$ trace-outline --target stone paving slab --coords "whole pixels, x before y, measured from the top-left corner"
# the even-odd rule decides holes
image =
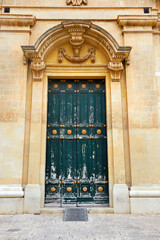
[[[0,215],[0,240],[70,240],[68,239],[77,240],[142,240],[160,240],[160,215],[128,215],[103,214],[99,215],[89,215],[89,222],[64,222],[63,220],[64,216],[62,215],[57,216],[53,215],[3,215],[5,216]]]

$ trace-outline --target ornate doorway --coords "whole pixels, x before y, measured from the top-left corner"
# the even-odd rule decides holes
[[[107,143],[106,128],[106,120],[105,87],[104,80],[49,80],[48,103],[48,116],[47,139],[47,152],[45,196],[45,204],[49,203],[60,206],[68,204],[73,204],[77,206],[84,204],[106,204],[109,202],[108,185]]]
[[[59,161],[61,164],[60,172],[55,183],[57,184],[58,189],[49,181],[50,175],[46,181],[45,174],[46,158],[46,147],[56,136],[52,131],[56,130],[58,135],[65,138],[59,140],[59,144],[69,140],[77,142],[76,147],[81,141],[79,134],[83,137],[87,144],[96,142],[96,136],[103,134],[88,135],[88,137],[95,137],[94,139],[85,139],[85,135],[77,131],[84,130],[88,131],[95,128],[84,126],[75,128],[70,126],[67,128],[73,132],[68,134],[65,127],[59,128],[53,125],[52,128],[47,127],[48,79],[64,79],[65,77],[69,79],[105,79],[107,122],[107,142],[108,156],[109,198],[109,206],[114,208],[115,212],[119,212],[119,209],[123,208],[124,196],[128,205],[129,201],[128,187],[126,184],[126,169],[130,167],[128,138],[124,129],[124,125],[126,128],[127,116],[127,99],[123,97],[121,91],[125,92],[125,81],[124,60],[128,58],[132,47],[119,46],[115,39],[104,29],[88,21],[80,20],[72,20],[63,22],[58,25],[53,27],[42,34],[33,46],[22,46],[25,58],[24,59],[25,64],[28,63],[28,97],[32,100],[27,102],[26,107],[27,111],[26,126],[27,135],[25,140],[26,146],[26,157],[24,163],[24,170],[27,174],[25,192],[25,206],[26,212],[30,212],[32,207],[33,212],[39,212],[44,205],[44,200],[47,201],[47,188],[54,192],[59,191],[59,204],[68,200],[64,196],[65,182],[62,178],[63,168],[62,162],[63,158],[61,156]],[[98,202],[95,197],[101,196],[104,190],[104,198],[107,203],[108,199],[108,189],[101,186],[104,182],[100,182],[101,185],[91,183],[90,178],[84,183],[84,190],[78,182],[77,168],[73,168],[75,172],[73,176],[74,181],[74,185],[70,186],[66,194],[72,193],[74,189],[75,201],[83,200],[83,195],[88,194],[89,198],[88,202],[93,199]],[[78,83],[69,82],[76,88],[76,100],[81,90],[77,89]],[[69,91],[66,84],[66,89],[62,88],[60,94],[65,94]],[[76,149],[76,157],[74,160],[76,165],[80,155]],[[78,139],[66,139],[70,137],[75,137]],[[104,129],[97,128],[103,133]],[[108,181],[107,174],[104,180]],[[74,130],[77,135],[72,135]],[[89,194],[88,189],[93,190]],[[77,38],[79,43],[77,48]],[[94,92],[90,92],[94,97]],[[46,132],[51,134],[46,136]],[[76,122],[75,125],[81,125]],[[86,153],[84,149],[82,154]],[[127,161],[125,158],[127,152]],[[95,125],[94,121],[91,125]],[[127,149],[126,153],[123,149]],[[89,84],[86,81],[85,85]],[[63,152],[59,155],[64,155]],[[94,154],[91,154],[92,159]],[[64,134],[60,135],[62,131]],[[123,189],[124,193],[121,194]]]

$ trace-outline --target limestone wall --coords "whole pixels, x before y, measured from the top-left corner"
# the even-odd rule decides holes
[[[127,70],[127,83],[128,105],[129,126],[130,146],[131,165],[132,173],[132,184],[159,184],[160,180],[160,169],[159,162],[160,150],[159,146],[160,138],[159,111],[158,98],[157,92],[158,90],[157,86],[156,73],[156,62],[154,48],[154,36],[150,33],[137,34],[129,33],[125,35],[125,44],[132,44],[132,52],[130,58],[130,65]]]
[[[23,157],[24,143],[25,112],[26,91],[27,67],[23,65],[23,57],[20,45],[29,43],[29,38],[28,33],[14,33],[4,31],[0,33],[0,95],[0,184],[20,184],[22,181]]]

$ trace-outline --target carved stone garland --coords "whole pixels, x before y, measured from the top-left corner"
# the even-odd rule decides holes
[[[108,67],[108,68],[110,71],[111,78],[112,82],[118,82],[120,81],[121,73],[122,69],[123,71],[123,66],[122,62],[109,62]]]
[[[37,61],[32,61],[31,64],[31,68],[33,76],[33,80],[40,81],[42,80],[43,76],[43,71],[45,68],[46,67],[44,62],[42,61],[35,60]]]
[[[65,49],[63,48],[58,49],[58,61],[61,63],[63,61],[63,57],[64,57],[69,61],[73,63],[81,63],[89,59],[90,58],[92,63],[96,62],[95,61],[96,50],[93,48],[89,48],[88,50],[88,54],[85,56],[80,56],[80,51],[82,46],[84,42],[83,33],[85,31],[83,31],[79,29],[75,29],[74,28],[73,33],[72,30],[70,30],[71,34],[70,39],[70,43],[72,46],[74,55],[73,57],[68,55]]]
[[[88,0],[66,0],[66,4],[68,5],[72,4],[74,6],[79,6],[83,4],[86,5],[88,4]]]

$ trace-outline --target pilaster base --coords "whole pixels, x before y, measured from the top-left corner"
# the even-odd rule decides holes
[[[0,198],[0,214],[5,215],[21,214],[23,214],[23,203],[24,199],[22,198]]]
[[[130,195],[131,209],[131,213],[136,214],[160,214],[160,186],[156,185],[153,185],[149,186],[134,186],[131,188]]]
[[[114,209],[114,213],[121,214],[129,214],[130,212],[130,204],[129,193],[128,186],[125,184],[115,184],[113,188],[113,195]]]
[[[40,213],[40,185],[36,184],[28,184],[25,189],[24,206],[24,213],[30,213],[28,214],[35,213]]]
[[[21,214],[23,213],[23,209],[24,193],[23,188],[21,185],[17,184],[8,184],[4,185],[0,185],[0,214]]]

